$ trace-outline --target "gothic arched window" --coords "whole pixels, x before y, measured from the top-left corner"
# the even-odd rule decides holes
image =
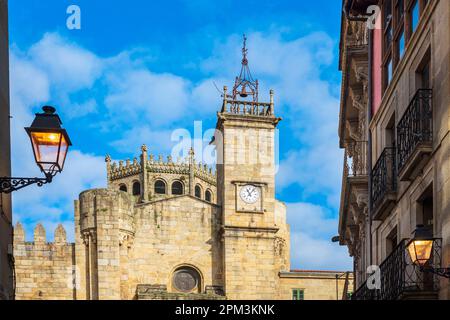
[[[135,196],[137,196],[141,194],[141,187],[139,182],[137,181],[133,183],[132,190],[132,194]]]
[[[172,183],[172,185],[171,189],[173,195],[182,195],[184,193],[183,190],[183,185],[180,181],[176,181]]]
[[[202,196],[201,198],[202,191],[200,186],[198,185],[196,185],[195,188],[195,197],[200,198],[201,200]]]
[[[205,200],[209,202],[213,201],[212,200],[212,194],[210,190],[207,190],[205,193]]]
[[[166,194],[166,186],[165,182],[161,180],[157,180],[155,183],[154,188],[155,194]]]
[[[125,184],[121,184],[119,187],[119,190],[125,192],[127,192],[127,186]]]

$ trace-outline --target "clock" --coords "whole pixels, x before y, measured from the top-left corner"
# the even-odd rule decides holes
[[[246,186],[242,186],[240,192],[240,196],[243,201],[248,204],[253,204],[257,202],[259,200],[261,195],[258,187],[251,185],[244,185]]]

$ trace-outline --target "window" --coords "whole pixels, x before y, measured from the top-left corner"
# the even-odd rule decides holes
[[[292,292],[292,300],[304,300],[304,289],[293,289]]]
[[[393,50],[394,28],[394,21],[392,13],[392,9],[393,3],[399,0],[384,0],[382,9],[383,13],[383,58],[384,88],[388,87],[392,79],[393,67]]]
[[[383,39],[382,44],[383,58],[382,62],[383,70],[383,89],[386,90],[393,78],[394,72],[401,61],[405,53],[406,47],[412,35],[416,30],[420,20],[420,17],[428,3],[428,0],[384,0],[382,4],[382,9]]]
[[[391,83],[393,75],[393,62],[391,58],[389,56],[389,60],[387,62],[387,66],[386,70],[387,74],[386,73],[387,85],[389,85]]]
[[[195,197],[202,199],[201,198],[201,192],[202,194],[201,187],[198,185],[196,185],[195,188]]]
[[[398,235],[397,227],[395,227],[389,234],[386,239],[386,256],[389,256],[397,246],[398,244],[398,238],[397,233]]]
[[[414,2],[413,0],[413,4],[410,11],[411,21],[411,28],[413,34],[416,30],[419,23],[420,16],[419,9],[419,0],[415,0]]]
[[[213,201],[212,200],[212,195],[210,191],[208,189],[205,193],[205,200],[209,202]]]
[[[180,181],[176,181],[172,183],[172,194],[175,195],[182,195],[184,193],[183,190],[183,185]]]
[[[398,46],[399,46],[398,51],[399,49],[398,55],[400,60],[402,59],[405,51],[405,34],[403,28],[399,37]]]
[[[416,225],[422,225],[433,230],[434,219],[433,208],[433,189],[430,185],[425,191],[417,202],[418,206],[417,205],[416,218]]]
[[[166,194],[166,185],[164,181],[160,180],[159,180],[155,182],[154,191],[155,189],[155,194]]]
[[[140,183],[136,181],[135,183],[134,181],[132,188],[132,192],[133,196],[137,196],[140,195],[141,191]]]
[[[421,62],[416,72],[416,89],[431,89],[430,67],[431,63],[431,51],[432,50],[428,49]]]
[[[395,114],[394,112],[389,119],[389,120],[386,126],[385,133],[385,147],[390,148],[395,148],[396,146],[396,139],[395,122],[396,124],[395,117],[396,119]]]
[[[119,190],[125,192],[127,192],[127,186],[125,184],[121,184],[119,187]]]

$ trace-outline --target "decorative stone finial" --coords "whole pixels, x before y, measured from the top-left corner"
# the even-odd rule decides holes
[[[108,153],[108,155],[106,155],[105,160],[105,162],[110,163],[111,161],[111,157]]]
[[[141,151],[143,152],[147,152],[148,150],[146,145],[144,143],[141,147]]]
[[[270,89],[270,102],[271,114],[274,114],[274,90],[272,89]]]

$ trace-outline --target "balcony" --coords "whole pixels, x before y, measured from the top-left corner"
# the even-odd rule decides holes
[[[367,205],[368,193],[368,170],[366,157],[367,149],[367,141],[362,141],[349,143],[348,144],[344,154],[344,155],[341,197],[339,219],[339,231],[341,244],[344,244],[348,240],[350,236],[347,232],[356,228],[355,223],[357,223],[352,215],[350,207],[355,201],[358,207]]]
[[[396,152],[395,148],[391,147],[389,148],[385,148],[372,171],[371,176],[371,182],[372,186],[371,190],[372,204],[372,216],[373,220],[383,220],[388,216],[395,204],[397,196],[397,190],[396,167],[395,162],[396,156]]]
[[[415,179],[419,174],[428,161],[433,150],[433,128],[432,105],[432,90],[424,89],[420,89],[415,95],[402,118],[397,127],[397,133],[398,141],[397,145],[398,155],[398,165],[399,179],[402,181],[407,181]]]
[[[439,281],[438,276],[430,273],[424,273],[415,265],[412,262],[406,248],[407,240],[403,240],[382,263],[379,270],[380,278],[380,287],[377,289],[369,289],[366,282],[352,295],[352,300],[401,300],[424,299],[438,299]],[[437,267],[441,267],[441,239],[436,239],[433,246],[432,263],[428,266]]]

